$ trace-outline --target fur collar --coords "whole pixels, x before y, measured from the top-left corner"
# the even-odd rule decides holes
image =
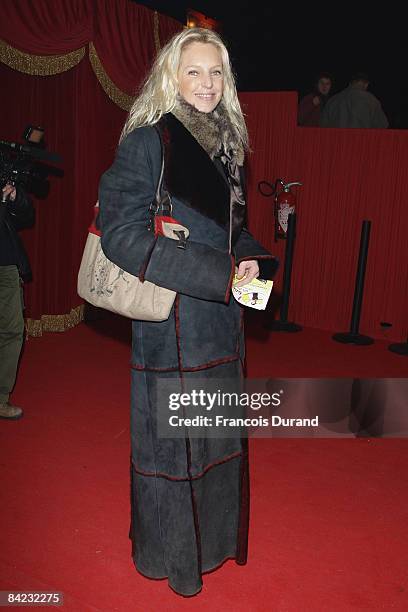
[[[244,152],[243,147],[236,129],[232,124],[222,100],[213,111],[209,113],[201,112],[178,95],[176,107],[171,112],[185,127],[212,159],[216,156],[224,152],[235,161],[238,165],[242,166],[244,162]]]
[[[219,158],[212,160],[205,150],[191,133],[173,113],[168,113],[161,118],[160,127],[164,147],[165,163],[164,185],[171,196],[179,199],[186,205],[216,222],[223,227],[228,227],[230,212],[229,206],[230,200],[230,189],[228,181]]]

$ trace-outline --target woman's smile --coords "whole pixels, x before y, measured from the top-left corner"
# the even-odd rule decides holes
[[[224,84],[223,67],[221,54],[218,48],[211,44],[205,43],[193,42],[186,47],[182,51],[178,73],[178,83],[180,95],[190,104],[200,111],[205,112],[212,112],[221,100],[223,94]]]

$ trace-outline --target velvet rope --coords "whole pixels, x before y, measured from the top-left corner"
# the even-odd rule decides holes
[[[44,56],[25,53],[9,45],[4,41],[0,39],[0,61],[10,67],[23,73],[40,76],[52,76],[69,70],[78,64],[83,58],[85,54],[85,46],[66,54],[60,55],[50,55]]]

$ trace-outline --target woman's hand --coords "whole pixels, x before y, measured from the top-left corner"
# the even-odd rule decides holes
[[[239,266],[236,270],[237,277],[241,279],[235,286],[238,287],[243,286],[251,282],[255,278],[259,277],[259,268],[257,260],[249,260],[247,261],[242,261]]]

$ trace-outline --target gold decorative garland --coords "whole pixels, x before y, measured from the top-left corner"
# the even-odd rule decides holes
[[[12,47],[4,41],[0,39],[0,61],[17,71],[32,75],[43,76],[50,76],[64,72],[76,66],[83,58],[85,54],[85,47],[63,55],[53,55],[47,56],[27,54]]]
[[[27,336],[31,336],[38,337],[43,335],[43,332],[62,332],[74,327],[83,321],[84,317],[84,304],[83,304],[71,310],[70,314],[56,315],[42,315],[40,319],[35,319],[27,318],[25,324]]]
[[[0,39],[0,61],[10,67],[20,72],[32,75],[43,76],[50,76],[61,73],[70,69],[77,65],[84,58],[85,52],[85,46],[68,54],[44,56],[25,53],[9,45],[4,41]],[[129,111],[134,101],[134,96],[131,96],[119,89],[109,77],[103,67],[92,41],[89,44],[89,58],[94,72],[97,78],[105,92],[112,101],[125,111]],[[154,11],[153,20],[153,31],[156,53],[160,52],[159,17],[158,11]]]
[[[92,41],[89,44],[89,59],[95,74],[105,92],[112,101],[124,110],[129,111],[135,98],[123,92],[117,87],[109,77],[103,67]]]

